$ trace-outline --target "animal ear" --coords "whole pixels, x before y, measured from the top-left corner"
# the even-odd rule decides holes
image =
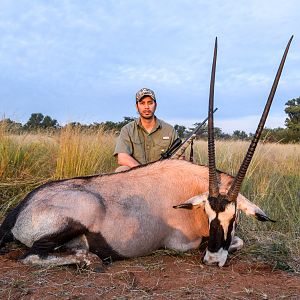
[[[253,216],[260,221],[267,221],[276,222],[268,217],[264,211],[263,211],[257,206],[251,202],[246,198],[240,194],[238,194],[237,201],[237,209],[238,209],[242,211],[247,215]]]
[[[207,193],[204,194],[195,196],[189,199],[185,202],[181,204],[172,207],[178,209],[179,208],[188,209],[192,210],[193,209],[197,209],[204,206],[205,202],[207,199]]]

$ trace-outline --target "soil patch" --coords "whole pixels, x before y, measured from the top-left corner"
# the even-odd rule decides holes
[[[224,268],[204,266],[201,262],[202,253],[196,252],[179,255],[175,255],[167,251],[158,251],[149,256],[115,262],[106,266],[104,273],[97,273],[74,266],[54,268],[42,268],[24,265],[16,259],[25,251],[21,249],[14,249],[10,253],[0,256],[0,299],[117,299],[121,300],[130,299],[300,299],[300,276],[296,274],[273,269],[270,265],[260,261],[255,261],[239,256],[232,256]]]

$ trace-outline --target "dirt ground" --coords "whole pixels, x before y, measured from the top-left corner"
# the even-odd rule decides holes
[[[116,262],[106,265],[104,273],[98,273],[74,266],[54,268],[43,268],[24,265],[16,259],[23,253],[25,249],[14,249],[10,253],[0,256],[0,299],[117,299],[121,300],[130,299],[300,299],[300,278],[299,274],[285,272],[280,270],[275,270],[269,265],[261,261],[257,261],[238,254],[231,256],[224,268],[204,266],[201,262],[202,253],[196,252],[180,255],[165,251],[158,251],[149,256]]]

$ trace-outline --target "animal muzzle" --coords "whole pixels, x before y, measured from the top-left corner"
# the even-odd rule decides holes
[[[218,252],[211,252],[208,250],[206,250],[206,253],[203,259],[203,263],[207,265],[218,265],[219,267],[223,267],[225,264],[227,259],[228,253],[228,251],[223,249],[224,248],[220,248]]]

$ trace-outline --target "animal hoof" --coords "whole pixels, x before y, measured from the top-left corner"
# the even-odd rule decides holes
[[[105,269],[102,264],[93,264],[89,266],[88,265],[88,269],[96,273],[104,273],[105,271]]]
[[[9,251],[9,249],[7,248],[1,248],[0,251],[0,255],[4,255],[8,253]]]

